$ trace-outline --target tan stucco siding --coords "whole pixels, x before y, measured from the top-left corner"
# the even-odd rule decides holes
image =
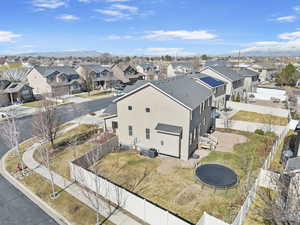
[[[189,110],[154,88],[149,86],[117,102],[119,125],[119,139],[121,144],[126,145],[133,146],[135,140],[137,141],[136,146],[143,148],[155,148],[159,150],[161,147],[162,135],[157,133],[155,129],[158,123],[168,124],[182,127],[183,130],[181,144],[181,158],[187,159],[189,154],[189,134],[190,110]],[[150,140],[146,140],[146,128],[150,128]],[[177,143],[171,142],[169,148],[178,149]],[[133,134],[130,138],[128,129],[129,124],[133,129]],[[132,106],[132,111],[128,110],[128,106]],[[150,108],[150,112],[146,112],[146,108]]]
[[[29,87],[30,85],[33,89],[33,93],[36,94],[47,94],[51,93],[51,86],[47,83],[47,79],[40,74],[36,69],[32,69],[30,73],[28,74],[27,79],[29,83]]]

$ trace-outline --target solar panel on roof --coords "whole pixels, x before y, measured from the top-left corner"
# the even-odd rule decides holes
[[[204,78],[199,78],[200,80],[206,83],[212,87],[216,87],[217,86],[222,85],[225,83],[219,80],[217,80],[211,77],[202,77]]]
[[[17,84],[14,84],[12,85],[8,88],[12,88],[10,89],[17,87]]]

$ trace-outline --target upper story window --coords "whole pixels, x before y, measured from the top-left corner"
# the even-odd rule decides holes
[[[146,109],[147,114],[148,113],[150,112],[150,108],[148,106]]]
[[[128,106],[128,110],[132,111],[131,110],[133,109],[132,106]]]

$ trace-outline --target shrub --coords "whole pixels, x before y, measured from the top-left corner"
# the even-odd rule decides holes
[[[260,135],[264,135],[265,132],[261,129],[256,129],[254,133]]]

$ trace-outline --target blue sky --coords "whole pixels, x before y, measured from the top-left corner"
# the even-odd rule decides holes
[[[221,54],[230,53],[240,49],[242,53],[250,53],[256,51],[266,52],[279,51],[300,51],[300,0],[238,0],[145,0],[2,0],[0,12],[0,54],[13,54],[27,52],[63,51],[80,50],[94,50],[117,54],[144,55],[176,54],[180,55],[203,54]]]

